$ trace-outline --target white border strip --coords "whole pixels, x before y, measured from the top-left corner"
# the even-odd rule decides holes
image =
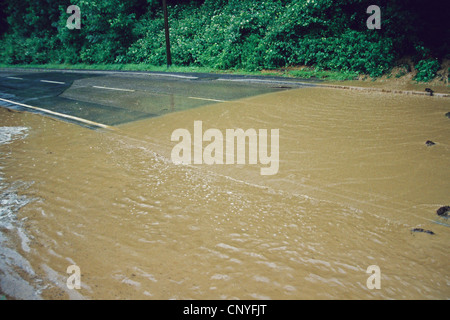
[[[191,99],[203,100],[207,101],[222,102],[227,102],[229,101],[221,100],[207,98],[195,97],[187,97]]]
[[[306,86],[310,87],[319,85],[316,83],[311,83],[295,81],[286,81],[278,80],[262,79],[248,78],[236,79],[218,78],[217,81],[241,82],[256,83],[257,83],[278,84],[296,86]]]
[[[7,78],[7,79],[22,80],[23,80],[23,78],[10,76],[5,78]]]
[[[97,86],[93,86],[93,88],[103,89],[112,90],[121,91],[134,92],[136,91],[131,89],[115,88],[109,87]]]
[[[145,73],[145,75],[154,76],[171,77],[187,79],[198,79],[198,77],[192,76],[187,76],[171,74],[167,73],[169,74],[152,73]]]
[[[50,83],[57,84],[65,84],[65,82],[54,81],[46,80],[40,80],[40,82]]]
[[[95,122],[85,119],[74,116],[69,115],[60,113],[45,109],[28,105],[9,100],[1,98],[0,99],[2,101],[4,101],[13,104],[18,105],[35,110],[54,115],[64,118],[78,121],[87,124],[104,128],[109,129],[113,129],[112,127],[107,125]]]

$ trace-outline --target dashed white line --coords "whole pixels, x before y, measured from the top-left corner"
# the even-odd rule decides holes
[[[92,86],[95,88],[102,89],[113,90],[120,91],[135,92],[135,90],[128,89],[118,88],[107,87],[97,86]]]
[[[113,128],[107,125],[99,123],[85,119],[74,116],[69,115],[41,108],[32,106],[30,105],[24,104],[9,100],[1,98],[0,99],[2,101],[3,101],[28,108],[46,113],[58,116],[64,118],[78,121],[86,124],[109,129],[113,129]]]
[[[207,101],[222,102],[228,102],[225,100],[212,99],[208,98],[194,97],[187,97],[191,99],[203,100]]]
[[[50,83],[57,84],[65,84],[65,82],[54,81],[46,80],[40,80],[40,82]]]
[[[23,80],[23,78],[10,76],[11,77],[7,77],[5,78],[18,80]]]

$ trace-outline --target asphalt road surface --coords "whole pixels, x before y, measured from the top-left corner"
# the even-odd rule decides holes
[[[38,113],[72,122],[92,128],[113,126],[129,122],[205,105],[229,101],[271,92],[296,88],[310,84],[286,78],[204,74],[139,72],[95,71],[1,69],[0,74],[0,107]]]

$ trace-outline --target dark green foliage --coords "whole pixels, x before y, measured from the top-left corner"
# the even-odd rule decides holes
[[[414,79],[419,82],[427,82],[433,79],[436,75],[436,73],[439,69],[440,65],[438,61],[434,59],[430,59],[426,60],[422,60],[418,62],[418,63],[415,67],[418,72]]]
[[[434,75],[439,65],[435,58],[445,56],[448,44],[435,42],[435,36],[428,40],[422,33],[425,25],[436,27],[434,19],[421,13],[422,7],[417,0],[379,0],[377,4],[382,8],[382,30],[368,30],[366,26],[367,14],[366,9],[373,2],[364,0],[168,0],[171,47],[173,64],[181,66],[200,66],[218,69],[243,69],[249,71],[278,68],[293,65],[313,66],[317,70],[332,70],[351,73],[364,73],[375,77],[386,73],[401,55],[409,54],[417,57],[418,80],[425,81]],[[0,29],[0,60],[8,64],[28,63],[143,63],[163,66],[166,62],[165,42],[161,0],[65,0],[56,2],[51,0],[5,0],[0,7],[5,12],[0,21],[4,23]],[[81,30],[70,30],[65,26],[68,16],[66,9],[71,3],[81,7]],[[417,23],[413,18],[422,18],[424,23]]]

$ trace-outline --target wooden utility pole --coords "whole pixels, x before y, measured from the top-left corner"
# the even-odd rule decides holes
[[[167,0],[163,0],[163,5],[164,21],[165,33],[166,47],[167,67],[168,68],[170,67],[172,63],[170,47],[169,31],[168,18],[167,4]]]

